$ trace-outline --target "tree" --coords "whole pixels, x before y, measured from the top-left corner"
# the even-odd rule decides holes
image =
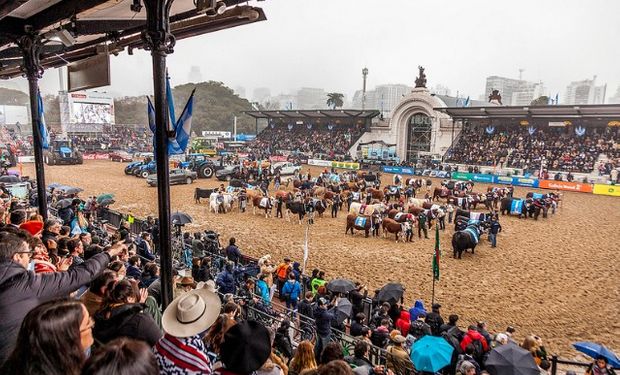
[[[538,98],[533,100],[530,104],[532,106],[543,106],[548,105],[549,101],[549,97],[547,96],[541,96]]]
[[[341,93],[329,93],[328,95],[327,93],[328,99],[326,103],[326,104],[333,109],[338,108],[342,108],[344,104],[344,95]]]

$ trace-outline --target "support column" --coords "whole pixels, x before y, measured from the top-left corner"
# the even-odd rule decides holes
[[[169,13],[173,0],[144,0],[147,17],[147,28],[142,34],[146,50],[150,50],[152,55],[154,94],[154,103],[156,127],[155,138],[155,158],[157,169],[157,180],[160,236],[158,243],[158,249],[160,257],[160,272],[162,305],[164,309],[172,300],[173,295],[172,282],[171,216],[170,207],[169,164],[167,149],[167,138],[172,135],[167,131],[168,111],[166,99],[166,60],[167,54],[172,53],[175,42],[174,36],[169,31]]]
[[[39,127],[38,94],[39,93],[38,80],[42,77],[43,69],[40,64],[41,37],[33,32],[29,32],[21,37],[18,43],[23,55],[23,62],[21,69],[25,74],[29,84],[29,92],[34,154],[37,186],[37,197],[39,214],[46,220],[48,216],[47,201],[43,155],[41,133]]]

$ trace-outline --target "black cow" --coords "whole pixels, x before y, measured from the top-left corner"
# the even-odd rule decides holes
[[[473,224],[468,226],[465,230],[460,231],[456,231],[453,235],[452,241],[453,253],[454,258],[461,259],[462,253],[468,249],[472,249],[472,254],[474,254],[475,248],[479,242],[482,231],[479,225]],[[477,236],[475,235],[477,232]]]
[[[520,199],[514,198],[504,198],[501,200],[500,209],[502,215],[508,213],[509,215],[513,213],[511,213],[511,208],[512,202]],[[527,218],[528,211],[530,210],[531,203],[531,199],[528,199],[524,200],[519,218]]]
[[[287,201],[286,204],[287,214],[287,218],[290,222],[290,213],[297,214],[299,215],[299,223],[300,225],[306,213],[306,208],[304,203],[303,202],[293,201]]]
[[[194,198],[196,203],[200,203],[200,199],[203,198],[210,199],[211,194],[217,189],[207,189],[197,188],[195,189]]]

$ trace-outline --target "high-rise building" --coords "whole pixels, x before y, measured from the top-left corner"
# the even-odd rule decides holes
[[[596,75],[591,79],[587,79],[579,81],[572,81],[567,87],[563,104],[575,105],[598,104],[604,104],[606,92],[606,85],[596,86]]]
[[[297,103],[298,109],[323,109],[327,108],[327,94],[324,89],[318,88],[300,88],[297,93]]]
[[[199,66],[190,66],[190,70],[188,76],[188,81],[191,83],[196,83],[203,82],[203,77]]]
[[[402,97],[410,93],[413,87],[402,84],[385,84],[376,86],[374,90],[370,90],[366,92],[366,97],[365,108],[367,109],[380,110],[383,117],[389,117],[391,112],[402,99]],[[362,90],[357,90],[354,95],[352,106],[357,109],[362,109]]]
[[[517,106],[524,105],[528,105],[535,99],[544,94],[544,85],[540,82],[531,82],[519,79],[515,79],[497,76],[489,76],[486,80],[485,96],[487,99],[493,90],[499,90],[499,92],[502,97],[502,105],[513,105]]]
[[[253,90],[253,101],[260,103],[262,103],[271,96],[271,93],[269,88],[261,87]]]

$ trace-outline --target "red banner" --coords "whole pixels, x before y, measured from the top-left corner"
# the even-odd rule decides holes
[[[558,190],[579,192],[592,193],[593,189],[591,184],[583,183],[562,181],[546,180],[539,180],[539,188]]]
[[[82,156],[84,160],[107,160],[109,159],[109,155],[106,153],[84,153]]]
[[[286,156],[270,156],[269,158],[271,162],[284,162],[288,161],[288,157]]]

